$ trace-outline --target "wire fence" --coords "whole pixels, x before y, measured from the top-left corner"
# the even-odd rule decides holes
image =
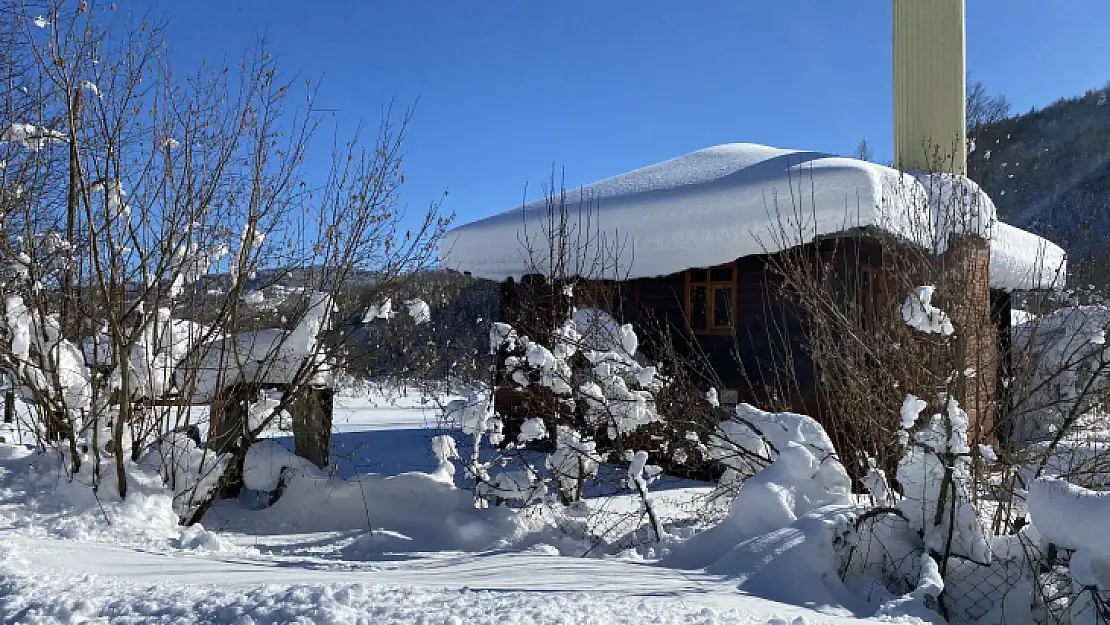
[[[922,548],[906,549],[909,542],[902,540],[910,530],[907,523],[894,512],[878,509],[858,517],[852,544],[842,554],[839,569],[841,579],[854,590],[873,601],[919,593],[926,607],[940,613],[951,625],[1110,625],[1110,591],[1100,589],[1099,570],[1084,577],[1082,567],[1091,568],[1089,561],[1072,567],[1074,552],[1041,543],[1030,534],[1021,532],[992,537],[990,557],[986,563],[950,556],[943,564]],[[934,561],[943,578],[943,589],[936,594],[920,593],[926,559]]]

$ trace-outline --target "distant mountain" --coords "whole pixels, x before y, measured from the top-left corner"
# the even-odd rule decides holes
[[[1075,279],[1110,284],[1110,272],[1106,272],[1106,262],[1110,260],[1110,101],[1110,88],[1090,91],[1081,97],[1062,99],[1044,109],[1005,119],[970,133],[975,148],[969,153],[969,173],[993,198],[1004,221],[1044,236],[1066,248]]]

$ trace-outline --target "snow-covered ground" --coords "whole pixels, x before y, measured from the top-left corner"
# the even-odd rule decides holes
[[[80,501],[66,493],[88,493],[87,485],[68,486],[54,474],[27,469],[32,458],[11,448],[0,460],[0,616],[3,623],[150,622],[235,623],[844,623],[857,620],[840,606],[789,605],[741,592],[734,574],[670,568],[649,557],[667,553],[631,549],[588,557],[570,556],[582,545],[537,517],[528,523],[499,509],[474,510],[468,492],[432,480],[436,462],[428,448],[439,427],[435,407],[412,395],[393,400],[374,396],[337,398],[335,449],[339,476],[354,480],[319,479],[291,489],[270,509],[248,497],[218,505],[203,521],[207,529],[178,529],[154,486],[138,484],[126,503]],[[683,517],[695,524],[707,485],[672,480],[652,488],[662,515],[678,529],[663,542],[676,545],[694,531],[681,532]],[[617,518],[636,505],[632,497],[601,502]]]
[[[637,562],[560,557],[539,551],[515,553],[446,554],[420,557],[389,565],[337,562],[321,558],[272,556],[255,553],[191,553],[147,550],[111,545],[80,545],[64,540],[14,538],[0,541],[3,557],[0,607],[11,623],[108,621],[125,622],[167,621],[229,623],[275,622],[342,623],[762,623],[777,619],[835,623],[851,620],[741,595],[729,579],[703,573],[679,571]]]

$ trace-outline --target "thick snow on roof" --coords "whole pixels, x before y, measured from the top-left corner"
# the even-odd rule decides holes
[[[943,175],[909,175],[881,165],[813,152],[779,149],[753,144],[728,144],[705,149],[566,192],[566,207],[570,266],[585,266],[587,277],[651,277],[726,263],[743,256],[780,251],[809,241],[816,237],[860,227],[875,227],[938,252],[942,251],[950,233],[973,231],[992,240],[991,286],[1006,289],[1041,288],[1063,283],[1065,252],[1044,239],[997,221],[993,202],[969,179]],[[542,200],[456,228],[445,235],[442,249],[444,266],[495,280],[546,270],[551,217],[548,203]],[[612,257],[614,249],[621,249],[616,263]]]
[[[1062,248],[1034,234],[999,221],[995,225],[990,243],[990,282],[993,287],[1007,289],[1029,289],[1058,287],[1064,285],[1066,277],[1066,254]]]

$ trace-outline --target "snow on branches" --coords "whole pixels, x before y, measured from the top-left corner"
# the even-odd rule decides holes
[[[902,316],[906,324],[923,332],[940,334],[946,336],[953,334],[954,330],[951,320],[946,312],[932,305],[932,299],[934,292],[934,286],[919,286],[906,300],[902,307]]]

